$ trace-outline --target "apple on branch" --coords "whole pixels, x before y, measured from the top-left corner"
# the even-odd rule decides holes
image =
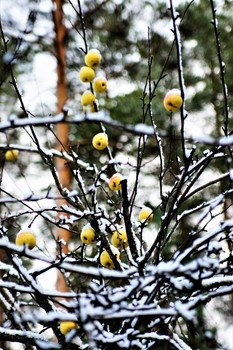
[[[121,174],[117,173],[115,173],[109,180],[108,185],[109,183],[109,188],[114,191],[117,191],[121,190],[121,184],[122,178],[123,178]]]
[[[182,99],[180,90],[178,89],[170,89],[165,96],[163,103],[166,110],[170,112],[174,112],[180,109],[183,103],[183,99]]]
[[[93,80],[95,76],[95,72],[92,68],[85,66],[81,68],[79,74],[80,80],[85,83],[89,83],[89,82],[93,81]]]
[[[101,61],[101,55],[98,49],[92,49],[88,51],[88,52],[85,56],[85,62],[87,66],[92,68],[94,69],[99,66],[99,65]]]
[[[100,261],[101,265],[107,268],[114,269],[112,268],[116,268],[115,267],[114,263],[107,250],[106,249],[101,253],[100,257]],[[120,260],[120,253],[118,249],[112,245],[110,245],[110,248],[112,252],[115,256],[117,260]]]
[[[104,132],[100,133],[99,133],[94,136],[92,140],[92,144],[94,148],[98,150],[102,150],[106,148],[108,144],[108,135]]]
[[[128,241],[127,234],[125,230],[126,229],[120,228],[115,231],[114,231],[112,236],[111,238],[111,242],[113,246],[119,249],[125,248],[128,247]]]
[[[80,237],[82,242],[88,245],[91,244],[95,241],[96,237],[95,230],[89,225],[91,224],[88,224],[84,226],[81,232],[81,233]]]
[[[20,246],[24,245],[28,246],[29,249],[33,249],[36,245],[36,236],[34,232],[34,231],[29,228],[27,228],[19,231],[16,237],[15,241],[16,245],[20,245]]]
[[[60,324],[60,332],[64,335],[65,335],[73,329],[77,329],[78,327],[77,323],[73,321],[62,321]]]
[[[93,88],[96,93],[102,93],[106,91],[107,89],[107,79],[103,77],[98,77],[94,79],[93,84]]]
[[[13,162],[17,160],[19,155],[19,151],[17,150],[11,149],[13,150],[7,150],[5,154],[5,158],[8,162],[9,161]]]
[[[84,106],[89,105],[93,105],[96,99],[95,95],[91,92],[91,91],[87,90],[82,94],[81,99],[81,104]]]
[[[140,222],[149,224],[153,219],[153,212],[151,208],[145,206],[145,207],[142,208],[139,213],[139,220]]]

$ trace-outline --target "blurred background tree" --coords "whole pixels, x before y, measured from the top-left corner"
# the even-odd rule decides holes
[[[89,47],[99,49],[103,58],[100,73],[105,74],[109,82],[108,94],[99,100],[100,108],[110,112],[111,117],[125,123],[133,124],[142,122],[151,125],[149,113],[145,113],[145,106],[152,103],[153,117],[158,130],[167,134],[163,142],[167,145],[165,154],[167,163],[177,162],[176,152],[171,154],[171,149],[180,148],[180,140],[176,135],[180,123],[174,118],[172,136],[169,132],[171,121],[163,107],[162,101],[166,91],[174,87],[179,88],[176,53],[171,32],[172,27],[169,10],[162,1],[88,1],[82,4],[82,15],[77,1],[63,1],[64,21],[67,31],[65,37],[66,57],[67,105],[71,114],[77,114],[82,112],[80,97],[86,87],[79,81],[78,72],[84,62],[84,55],[86,51],[84,33]],[[199,134],[197,129],[202,129],[202,135],[223,136],[224,121],[224,104],[215,39],[213,33],[212,16],[209,0],[202,1],[183,1],[177,9],[181,20],[179,28],[181,33],[184,75],[186,90],[186,110],[191,113],[187,118],[187,132],[190,138]],[[15,114],[19,117],[25,114],[21,107],[15,108],[18,97],[12,83],[11,70],[19,83],[20,91],[24,86],[26,96],[27,84],[33,78],[32,71],[36,58],[43,54],[55,61],[57,57],[54,48],[54,35],[52,13],[52,2],[20,0],[15,5],[17,10],[11,12],[4,1],[5,10],[1,20],[7,42],[7,53],[1,40],[0,68],[1,72],[1,87],[0,98],[1,118],[6,118]],[[217,5],[219,35],[225,68],[228,91],[232,91],[232,69],[231,59],[232,55],[231,34],[233,26],[231,12],[233,2],[224,0]],[[81,158],[90,163],[104,163],[98,152],[93,152],[90,142],[93,135],[99,131],[99,125],[82,125],[78,128],[70,129],[69,137],[71,149],[75,150]],[[127,134],[121,135],[118,130],[109,127],[108,132],[111,147],[115,156],[126,153],[131,160],[138,146],[138,137]],[[34,115],[54,114],[57,110],[55,97],[56,81],[55,77],[48,98],[42,98],[24,107]],[[158,168],[155,160],[158,153],[157,143],[150,137],[145,143],[145,157],[152,165],[149,171],[145,170],[142,183],[157,182]],[[186,232],[190,229],[191,223],[189,218],[183,219],[179,227],[179,239],[176,234],[167,247],[166,256],[169,257],[174,250],[181,245]],[[189,209],[209,198],[217,191],[211,187],[191,199],[181,210]],[[148,64],[150,57],[154,57],[150,69],[150,75],[155,87],[153,100],[149,101]],[[223,166],[221,160],[216,159],[212,164],[212,172],[221,174],[227,170],[227,165]],[[20,136],[16,131],[5,134],[9,143],[16,143]],[[139,195],[147,205],[156,206],[154,198],[148,197]],[[226,180],[219,183],[221,193],[229,187],[230,182]],[[154,226],[159,226],[162,210],[158,210],[154,220]],[[25,18],[16,18],[15,13],[27,9]],[[196,158],[202,156],[203,147],[197,145]],[[50,134],[49,146],[55,146],[57,139]],[[229,93],[228,102],[231,111],[233,97]],[[167,180],[168,187],[175,176],[171,175]],[[203,349],[208,348],[201,339],[199,344]],[[50,68],[53,75],[56,64]],[[22,159],[21,167],[25,165]],[[153,180],[150,174],[153,170]],[[23,175],[19,170],[18,175]],[[226,212],[226,216],[232,213]]]

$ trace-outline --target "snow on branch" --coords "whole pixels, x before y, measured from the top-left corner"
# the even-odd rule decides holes
[[[223,65],[220,72],[224,98],[224,136],[186,137],[185,85],[186,61],[182,59],[186,49],[183,45],[182,24],[194,0],[187,4],[181,17],[175,8],[174,2],[169,0],[173,42],[156,84],[151,77],[159,71],[153,67],[156,57],[152,57],[152,37],[148,29],[148,71],[142,98],[135,102],[141,110],[141,123],[114,120],[107,111],[98,109],[93,83],[89,81],[92,104],[88,107],[84,104],[83,113],[72,115],[64,108],[61,114],[34,117],[26,108],[15,78],[12,65],[10,68],[12,83],[23,113],[23,118],[15,117],[0,122],[1,143],[0,148],[0,203],[1,207],[0,228],[0,301],[2,321],[0,325],[0,341],[19,342],[28,348],[47,349],[138,349],[167,348],[189,350],[193,348],[199,334],[200,315],[208,302],[221,296],[230,297],[233,291],[232,262],[233,234],[232,205],[232,183],[233,179],[232,152],[233,137],[229,131],[228,104]],[[161,118],[161,128],[155,124],[156,114],[161,112],[156,100],[160,92],[174,80],[180,89],[178,107],[172,103]],[[76,5],[68,1],[81,24],[77,30],[83,42],[82,52],[89,53],[83,11],[79,0]],[[216,14],[210,1],[219,63],[222,64]],[[55,126],[73,126],[70,139],[68,133],[62,138]],[[93,142],[92,127],[99,130],[97,144]],[[178,71],[168,79],[170,62]],[[1,26],[5,53],[9,48]],[[174,113],[180,110],[179,125]],[[57,3],[52,9],[63,12]],[[91,54],[100,59],[99,53],[91,50]],[[105,9],[106,0],[99,8]],[[28,138],[24,145],[24,132]],[[40,232],[34,235],[33,227]],[[176,55],[171,55],[175,47]],[[86,134],[82,135],[84,125]],[[23,154],[21,160],[17,153]]]
[[[95,123],[97,122],[105,124],[111,127],[129,132],[136,135],[154,135],[154,128],[145,124],[135,124],[137,125],[124,124],[116,120],[113,120],[106,111],[99,111],[99,112],[88,114],[88,113],[81,115],[70,116],[64,113],[59,114],[54,116],[26,118],[10,118],[10,120],[0,123],[0,132],[4,132],[8,130],[30,126],[37,127],[45,127],[49,125],[55,125],[59,123],[63,123],[72,124],[78,125],[84,123]]]

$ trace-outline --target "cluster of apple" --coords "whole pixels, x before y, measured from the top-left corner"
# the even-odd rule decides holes
[[[126,231],[124,227],[120,227],[113,231],[112,234],[110,248],[113,254],[117,260],[120,260],[120,251],[128,247],[128,240]],[[83,227],[80,237],[82,242],[88,245],[94,243],[96,239],[96,233],[93,227],[89,223]],[[152,221],[153,217],[153,212],[151,208],[148,207],[144,207],[140,210],[138,218],[142,224],[148,224]],[[105,267],[110,269],[115,268],[114,263],[108,251],[105,248],[100,255],[100,261],[101,265]]]
[[[93,68],[99,65],[101,58],[100,53],[96,50],[90,50],[85,57],[85,62],[87,66],[82,68],[80,72],[80,78],[86,82],[91,82],[95,75]],[[114,255],[119,259],[120,255],[120,249],[129,247],[128,246],[127,232],[122,228],[117,228],[112,234],[110,247]],[[182,106],[183,100],[179,89],[171,89],[165,96],[163,103],[167,111],[171,112],[175,112]],[[20,230],[16,237],[15,243],[18,245],[26,245],[29,249],[33,249],[36,245],[36,234],[29,228],[22,230]],[[94,229],[88,223],[82,230],[80,238],[83,243],[87,244],[93,244],[96,239],[96,234]],[[99,133],[93,137],[93,146],[98,149],[104,149],[108,143],[107,133]],[[109,180],[108,184],[110,189],[113,191],[120,191],[121,187],[122,175],[116,172]],[[147,207],[143,207],[139,214],[139,221],[143,223],[148,224],[153,220],[153,211]],[[106,250],[101,253],[100,262],[103,266],[110,268],[114,268],[114,264],[110,256]],[[11,149],[5,153],[5,159],[9,161],[13,161],[17,160],[20,151]],[[96,86],[94,83],[95,91],[101,91],[97,84]]]
[[[117,228],[112,234],[111,241],[111,245],[110,247],[114,255],[119,259],[120,255],[119,249],[126,248],[128,247],[128,241],[127,234],[124,228]],[[36,235],[34,231],[30,228],[26,228],[19,231],[16,237],[15,241],[16,245],[22,246],[26,246],[30,249],[33,249],[36,245]],[[82,229],[80,237],[82,242],[88,245],[94,243],[96,239],[96,235],[95,231],[90,224],[86,224]],[[147,223],[147,224],[151,222],[153,218],[153,213],[151,209],[147,207],[143,207],[139,213],[139,221],[143,223]],[[108,252],[105,249],[101,254],[100,259],[100,263],[105,267],[114,268],[114,264]]]
[[[119,260],[120,258],[120,251],[128,247],[128,241],[127,234],[125,228],[120,227],[113,231],[112,234],[110,248],[114,256]],[[182,105],[183,101],[181,95],[180,90],[176,89],[172,89],[165,95],[163,103],[166,110],[170,112],[174,112],[180,109]],[[90,224],[86,224],[82,229],[80,237],[82,242],[88,245],[94,243],[97,239],[95,230]],[[93,137],[92,143],[94,148],[101,150],[105,149],[108,144],[108,137],[106,133],[99,133]],[[110,189],[113,191],[121,191],[121,182],[123,178],[121,174],[115,173],[109,180],[108,184]],[[139,214],[139,221],[144,224],[148,224],[152,221],[153,217],[153,211],[147,207],[143,207]],[[108,251],[105,248],[100,255],[100,262],[102,266],[109,268],[115,268],[114,263]],[[95,65],[98,65],[100,61],[100,57],[96,54],[98,56],[92,56],[93,58],[92,62],[95,62]],[[83,73],[83,80],[86,75],[86,81],[91,82],[90,77],[94,78],[93,73],[89,75],[91,76],[88,76]],[[93,104],[94,97],[88,101]],[[91,63],[87,61],[85,62],[91,66]],[[83,67],[81,71],[85,68]]]
[[[80,70],[79,74],[80,80],[84,83],[91,83],[91,89],[85,91],[82,95],[81,99],[81,103],[85,111],[86,111],[89,106],[89,112],[93,112],[97,111],[97,102],[96,97],[94,93],[102,93],[106,91],[107,87],[107,81],[105,77],[95,77],[95,69],[100,65],[101,59],[101,55],[99,51],[95,49],[91,49],[85,56],[85,62],[86,66],[83,66]]]
[[[100,65],[101,61],[101,55],[99,51],[95,49],[90,49],[85,56],[85,62],[86,66],[84,66],[80,69],[79,74],[80,80],[84,83],[90,83],[90,89],[84,92],[81,97],[81,103],[83,107],[84,111],[94,112],[98,112],[98,102],[96,98],[96,94],[100,93],[104,93],[107,89],[107,78],[100,76],[95,78],[95,69]],[[104,132],[102,132],[97,134],[93,137],[92,144],[95,149],[99,150],[103,150],[107,147],[108,143],[108,135]]]

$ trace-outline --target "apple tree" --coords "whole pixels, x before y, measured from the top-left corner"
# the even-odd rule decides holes
[[[1,140],[1,158],[0,295],[1,315],[0,340],[4,348],[14,349],[15,342],[27,349],[221,349],[216,328],[206,321],[206,311],[213,300],[228,300],[233,291],[232,262],[233,226],[232,215],[232,138],[228,90],[227,69],[224,63],[225,43],[221,41],[219,17],[223,16],[223,5],[212,2],[204,3],[185,2],[178,7],[170,0],[168,6],[159,2],[157,6],[159,17],[165,28],[169,28],[166,46],[158,59],[153,53],[155,37],[152,26],[147,28],[147,40],[138,40],[138,53],[147,58],[140,62],[127,52],[133,47],[132,30],[138,23],[126,21],[134,3],[106,1],[86,2],[53,1],[52,13],[54,32],[53,42],[57,66],[57,109],[44,115],[28,109],[15,74],[15,59],[8,36],[1,21],[2,62],[6,62],[10,81],[21,110],[21,115],[2,116],[0,124]],[[192,46],[196,47],[187,34],[189,17],[196,21],[195,12],[203,6],[211,19],[205,17],[199,28],[207,28],[212,45],[210,59],[213,71],[206,70],[208,77],[206,86],[198,85],[198,78],[189,66]],[[118,97],[110,94],[111,86],[120,76],[123,86],[129,82],[119,68],[120,59],[126,71],[128,61],[131,83],[135,80],[134,92]],[[77,66],[69,72],[69,54],[75,42],[75,37],[79,44]],[[216,130],[203,133],[205,113],[212,114],[217,124]],[[119,44],[119,54],[106,50],[114,43],[106,41],[108,29]],[[76,36],[68,37],[66,20],[76,32]],[[210,101],[206,88],[211,86],[215,99]],[[106,30],[97,36],[94,29],[102,26]],[[154,10],[151,2],[145,3],[147,11]],[[79,88],[76,96],[70,101],[76,84]],[[104,11],[99,18],[94,17],[95,11]],[[118,39],[129,34],[129,42]],[[204,96],[194,103],[201,90]],[[61,276],[63,287],[58,283],[57,276]],[[195,32],[191,25],[190,33],[194,36]],[[204,40],[201,34],[196,41]],[[201,117],[197,112],[199,102]],[[69,74],[73,77],[69,86]]]

